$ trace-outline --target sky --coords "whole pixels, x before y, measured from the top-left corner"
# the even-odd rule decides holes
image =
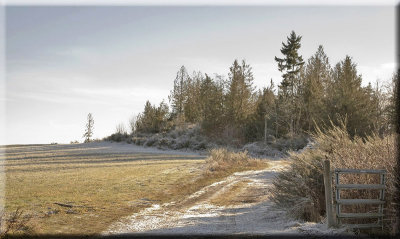
[[[147,99],[154,104],[159,104],[163,99],[167,101],[175,76],[181,65],[185,66],[189,72],[198,71],[211,75],[215,73],[227,76],[230,66],[235,59],[244,59],[252,66],[256,87],[266,87],[271,78],[277,86],[282,79],[273,57],[281,57],[280,48],[292,30],[302,36],[302,46],[299,51],[306,60],[315,53],[319,45],[323,45],[332,66],[348,55],[352,57],[363,80],[363,85],[377,81],[389,81],[395,66],[395,8],[391,6],[233,6],[33,6],[7,6],[5,10],[5,100],[6,127],[5,144],[66,143],[77,140],[81,142],[85,127],[87,114],[92,112],[94,119],[94,138],[102,138],[113,133],[117,124],[122,123],[127,124],[130,117],[141,112]]]

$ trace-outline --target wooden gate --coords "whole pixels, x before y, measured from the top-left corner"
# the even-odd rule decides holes
[[[346,224],[345,226],[352,228],[375,228],[379,227],[383,229],[383,220],[384,212],[383,212],[385,185],[385,178],[386,170],[373,170],[365,169],[367,170],[351,169],[335,169],[335,179],[336,183],[335,187],[336,195],[336,212],[337,222],[339,226],[342,219],[357,218],[377,218],[377,223],[359,224]],[[340,174],[380,174],[380,184],[340,184]],[[360,190],[364,189],[371,190],[379,190],[379,198],[375,199],[341,199],[340,194],[340,190],[353,189]],[[356,204],[365,204],[378,205],[378,213],[341,213],[341,205],[354,205]]]

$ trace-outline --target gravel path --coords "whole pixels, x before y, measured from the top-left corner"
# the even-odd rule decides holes
[[[140,212],[123,219],[110,227],[104,234],[138,233],[163,235],[168,234],[233,234],[292,235],[300,233],[305,234],[320,235],[335,234],[341,232],[337,230],[327,230],[325,225],[316,223],[304,223],[292,220],[287,218],[284,211],[276,209],[268,197],[272,181],[275,176],[280,170],[284,170],[286,163],[282,161],[271,161],[271,167],[265,170],[240,172],[232,175],[221,181],[208,186],[179,202],[166,203],[162,205],[154,204],[150,207]],[[234,198],[238,203],[233,205],[219,206],[211,202],[230,190],[240,182],[247,184],[242,193],[238,193]]]

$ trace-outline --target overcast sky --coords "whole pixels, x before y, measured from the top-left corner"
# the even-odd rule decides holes
[[[280,56],[281,44],[292,30],[303,37],[300,52],[305,60],[317,51],[318,45],[323,44],[332,66],[349,54],[357,64],[365,85],[378,79],[389,80],[395,65],[395,7],[380,7],[306,7],[281,7],[275,6],[237,7],[217,6],[201,7],[141,7],[137,6],[113,7],[109,6],[97,7],[17,7],[7,6],[6,13],[6,144],[39,143],[68,143],[73,140],[82,141],[87,114],[91,112],[94,117],[94,138],[102,138],[113,133],[118,122],[127,123],[130,116],[141,112],[147,99],[156,104],[167,98],[177,72],[181,65],[185,65],[189,72],[196,70],[209,74],[218,73],[226,76],[234,59],[245,59],[253,68],[256,86],[260,88],[267,85],[271,77],[277,85],[282,80],[273,56]]]

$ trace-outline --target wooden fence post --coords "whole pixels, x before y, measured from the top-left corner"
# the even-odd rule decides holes
[[[332,185],[330,169],[330,162],[329,160],[325,160],[324,163],[324,179],[325,193],[326,209],[326,213],[328,228],[329,228],[335,225],[334,221],[332,207]]]

